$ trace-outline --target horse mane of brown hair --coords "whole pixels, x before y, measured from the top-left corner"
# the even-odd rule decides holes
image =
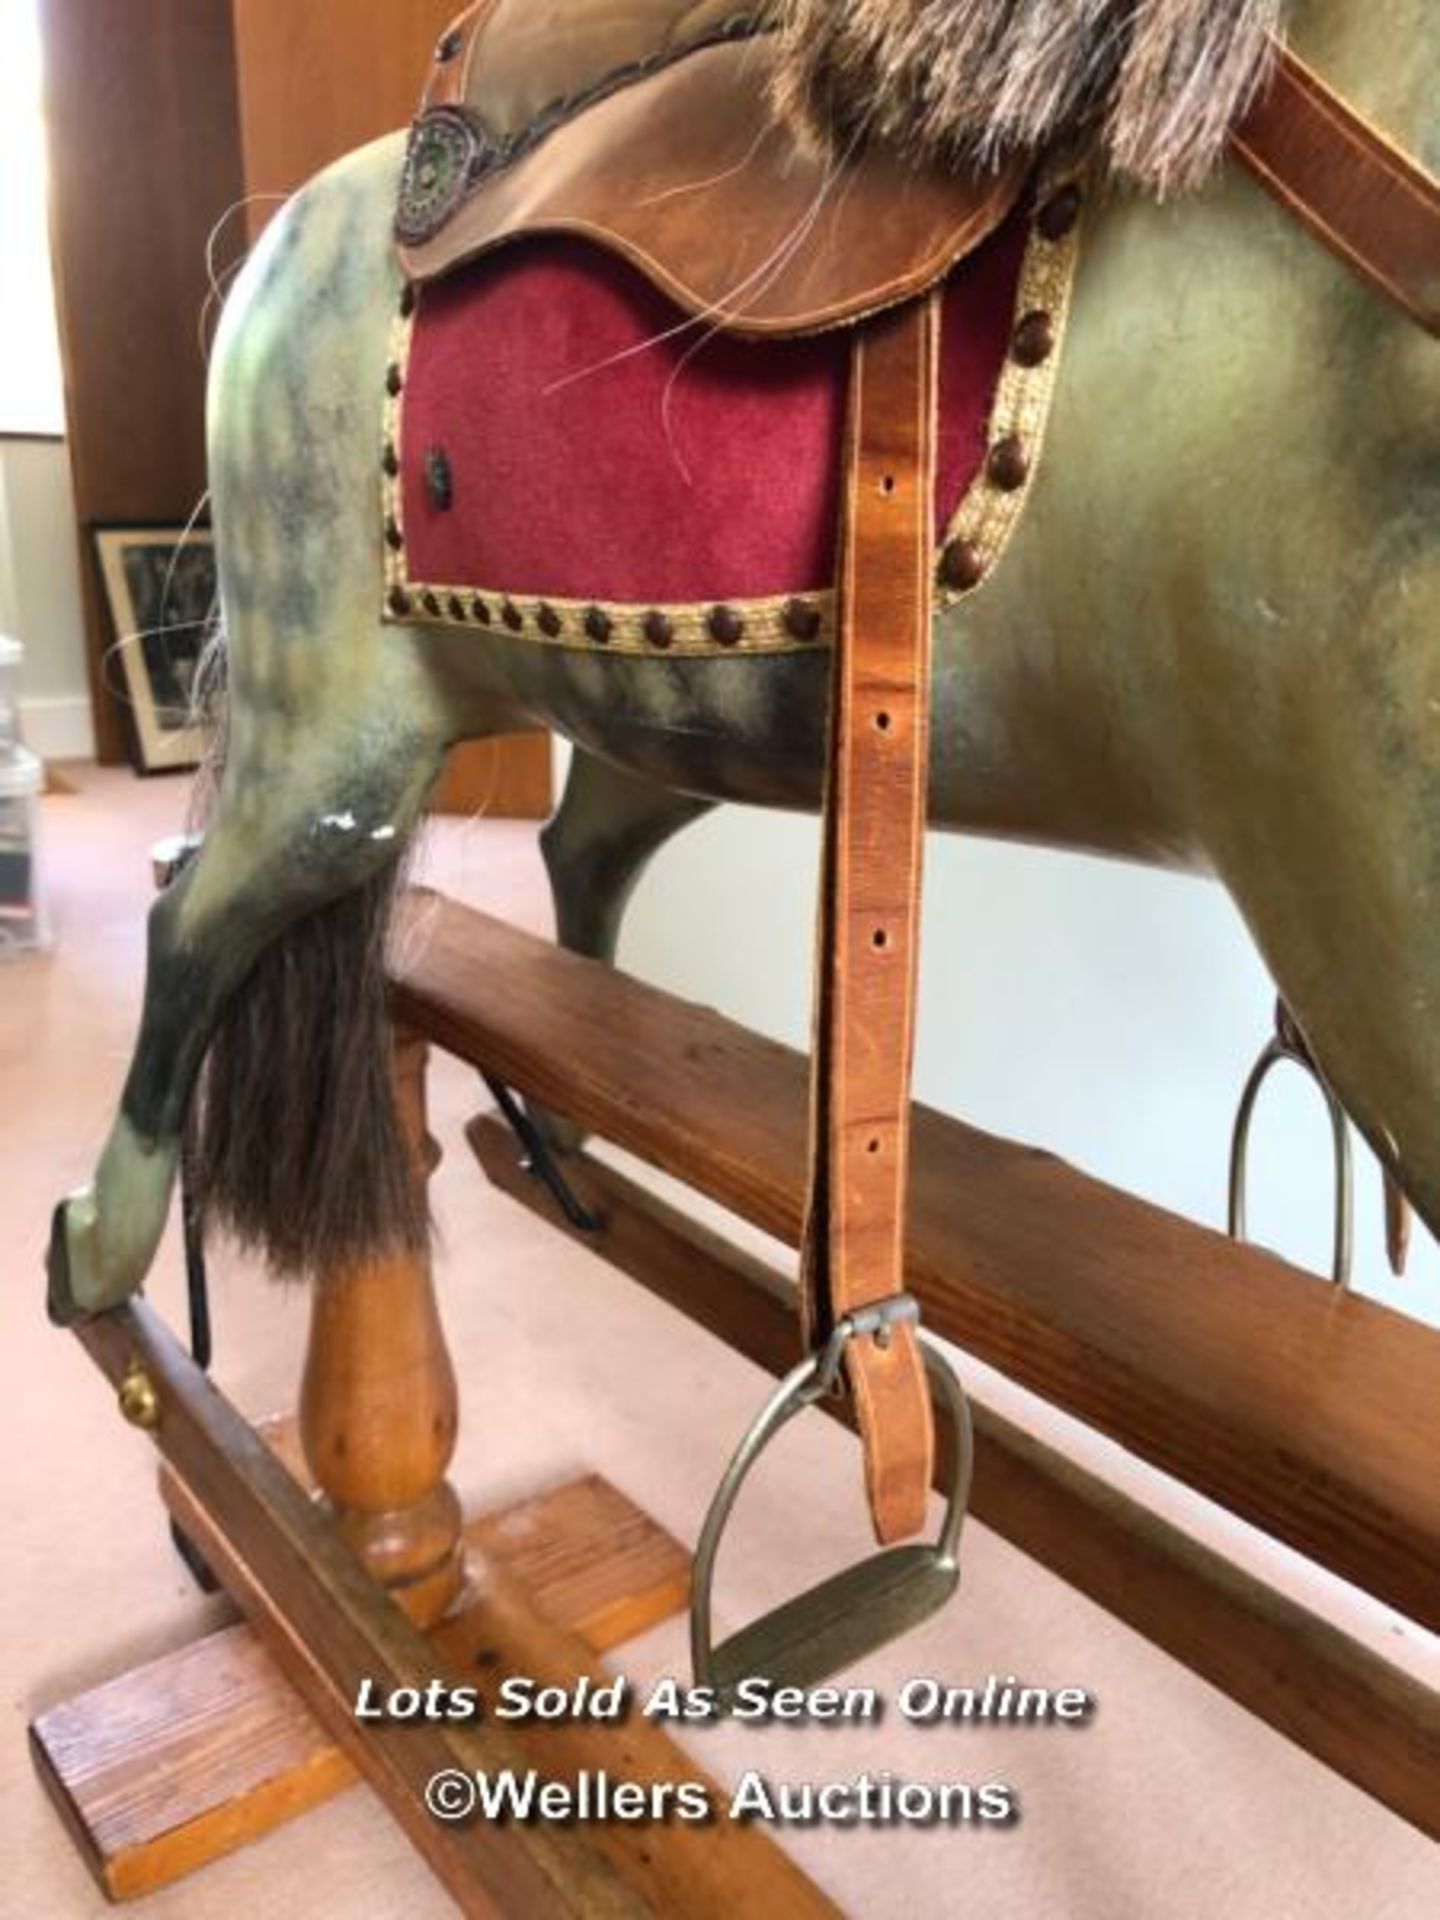
[[[1082,144],[1097,153],[1113,176],[1163,196],[1201,184],[1219,159],[1229,132],[1262,85],[1288,0],[776,0],[781,36],[777,91],[781,109],[836,153],[870,141],[898,147],[919,162],[987,168],[1017,153],[1038,153],[1061,144]]]

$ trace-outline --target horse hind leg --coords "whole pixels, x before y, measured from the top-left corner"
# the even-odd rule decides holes
[[[389,226],[402,139],[366,148],[317,177],[273,222],[229,299],[211,370],[209,465],[229,652],[228,758],[215,818],[198,862],[153,907],[143,1021],[121,1107],[88,1190],[61,1204],[51,1242],[51,1310],[61,1319],[123,1301],[144,1279],[162,1228],[197,1069],[220,1022],[251,1064],[244,1091],[257,1098],[267,1054],[274,1082],[295,1098],[281,1137],[266,1144],[251,1128],[211,1158],[221,1201],[245,1187],[235,1154],[265,1155],[280,1170],[314,1161],[295,1141],[331,1119],[366,1138],[364,1116],[328,1112],[324,1087],[305,1093],[286,1072],[286,1036],[263,1023],[283,1001],[283,966],[256,966],[265,949],[310,950],[311,1000],[322,994],[329,951],[331,1002],[310,1007],[313,1028],[344,1035],[356,1022],[343,991],[363,975],[357,957],[381,918],[384,887],[432,779],[444,744],[459,731],[412,636],[385,628],[379,615],[384,589],[378,489],[381,376],[399,291]],[[249,1185],[248,1225],[274,1228],[283,1261],[297,1245],[285,1222],[256,1218],[285,1187],[259,1173]],[[355,1191],[335,1163],[330,1188]]]
[[[560,805],[540,837],[554,904],[558,939],[569,950],[610,963],[615,957],[624,911],[649,860],[676,833],[711,809],[713,802],[668,789],[578,747],[574,751]]]
[[[146,983],[140,1031],[120,1106],[88,1189],[62,1202],[55,1215],[49,1261],[49,1309],[59,1323],[118,1304],[143,1283],[162,1233],[193,1090],[203,1057],[230,1009],[249,1038],[249,1051],[291,1071],[266,1077],[282,1096],[263,1100],[257,1079],[228,1093],[246,1104],[251,1155],[260,1147],[254,1130],[287,1117],[288,1133],[265,1141],[265,1157],[297,1187],[315,1153],[303,1150],[318,1121],[314,1103],[334,1097],[334,1073],[317,1073],[309,1101],[284,1103],[303,1079],[304,1017],[275,1022],[276,996],[262,1006],[253,991],[259,962],[272,953],[274,983],[308,974],[330,992],[324,1031],[364,1013],[352,1003],[383,918],[393,872],[439,764],[441,743],[417,733],[401,753],[392,735],[370,763],[357,753],[343,779],[321,795],[311,779],[275,780],[243,767],[228,770],[222,804],[197,860],[158,899],[150,913]],[[214,1156],[231,1159],[230,1187],[240,1150],[232,1132],[211,1145]],[[255,1219],[241,1208],[239,1226],[254,1235]],[[296,960],[308,945],[311,964]]]
[[[441,759],[441,735],[416,721],[412,729],[323,755],[320,768],[345,767],[338,780],[289,755],[286,778],[240,759],[228,768],[220,808],[200,855],[152,907],[142,1027],[120,1107],[90,1187],[57,1208],[49,1263],[51,1316],[61,1323],[121,1302],[142,1283],[162,1233],[196,1078],[211,1043],[208,1098],[197,1136],[196,1170],[201,1204],[266,1253],[277,1270],[298,1272],[417,1230],[398,1140],[387,1137],[380,952],[394,871]],[[651,855],[711,803],[669,790],[577,749],[561,805],[541,837],[562,945],[592,957],[613,960],[625,907]],[[553,1145],[573,1149],[581,1136],[560,1118],[536,1114]]]
[[[574,750],[561,802],[540,838],[551,891],[559,943],[568,950],[609,963],[615,959],[625,909],[650,859],[677,832],[712,809],[713,802],[675,791],[630,772],[578,746]],[[583,1142],[583,1132],[562,1117],[533,1106],[530,1114],[549,1143],[562,1152],[576,1151]]]

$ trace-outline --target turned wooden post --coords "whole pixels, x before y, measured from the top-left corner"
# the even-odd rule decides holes
[[[300,1437],[309,1468],[344,1537],[415,1623],[422,1628],[436,1623],[456,1597],[463,1579],[460,1504],[444,1474],[454,1452],[458,1418],[457,1387],[437,1308],[428,1252],[327,1271],[314,1284],[310,1337],[300,1399]],[[396,1027],[393,1038],[392,1070],[405,1139],[417,1182],[427,1180],[440,1156],[426,1129],[425,1081],[428,1047],[418,1035]]]

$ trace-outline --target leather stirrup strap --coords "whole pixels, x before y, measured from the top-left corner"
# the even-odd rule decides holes
[[[905,1211],[921,877],[927,801],[932,550],[939,312],[934,293],[855,330],[841,528],[837,637],[830,719],[811,1083],[811,1182],[801,1267],[802,1306],[807,1340],[819,1346],[845,1315],[903,1294]],[[859,1424],[873,1525],[882,1544],[913,1534],[924,1524],[935,1439],[926,1369],[913,1321],[853,1336],[843,1353]]]
[[[1440,182],[1385,136],[1288,48],[1280,49],[1268,89],[1231,134],[1232,151],[1260,185],[1338,257],[1433,335],[1440,335]]]

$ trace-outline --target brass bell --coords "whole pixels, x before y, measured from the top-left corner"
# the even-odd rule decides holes
[[[153,1430],[159,1425],[161,1411],[160,1397],[152,1379],[142,1367],[135,1365],[125,1374],[118,1391],[118,1404],[122,1417],[130,1424],[144,1430]]]

